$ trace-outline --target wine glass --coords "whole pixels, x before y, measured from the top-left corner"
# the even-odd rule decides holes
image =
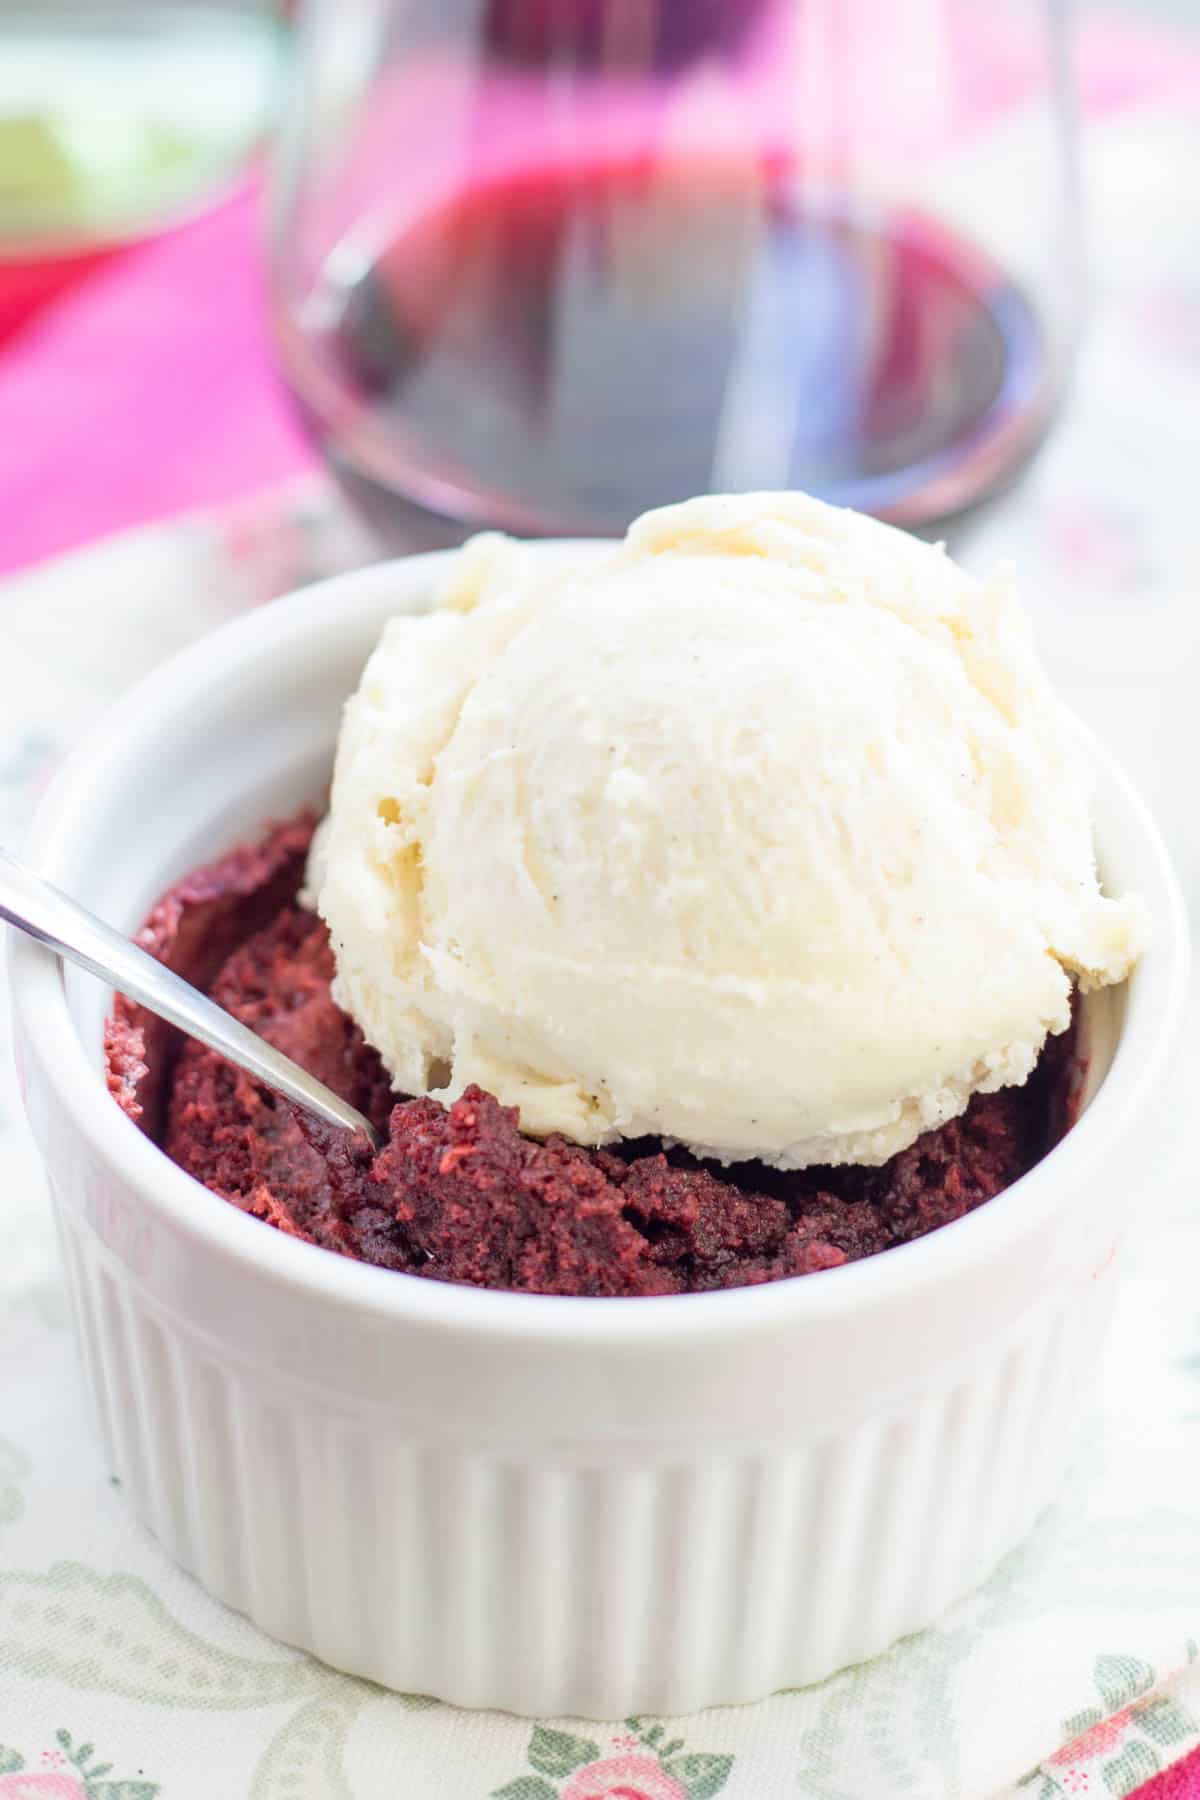
[[[272,331],[280,368],[303,417],[345,488],[388,542],[443,541],[482,525],[528,534],[617,534],[643,509],[701,492],[797,487],[919,529],[963,511],[1013,477],[1041,441],[1064,389],[1081,314],[1079,215],[1064,6],[1049,0],[990,7],[976,0],[384,0],[306,0],[294,79],[276,154],[269,219]]]

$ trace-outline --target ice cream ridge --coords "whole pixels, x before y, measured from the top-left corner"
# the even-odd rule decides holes
[[[336,966],[332,995],[378,1051],[398,1092],[450,1101],[472,1083],[519,1109],[521,1131],[594,1145],[654,1135],[725,1163],[753,1159],[782,1168],[882,1162],[965,1109],[972,1095],[1026,1081],[1048,1037],[1068,1028],[1072,992],[1123,980],[1142,946],[1140,903],[1102,894],[1093,853],[1086,740],[1040,666],[1027,617],[1007,582],[973,579],[937,548],[868,518],[794,493],[704,498],[643,515],[613,549],[534,550],[493,534],[465,546],[432,612],[390,621],[343,716],[330,808],[310,858],[306,897],[328,925]]]

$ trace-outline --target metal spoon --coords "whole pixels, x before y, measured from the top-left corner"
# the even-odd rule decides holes
[[[328,1123],[346,1130],[363,1133],[375,1149],[380,1145],[379,1134],[368,1119],[297,1064],[141,948],[34,873],[0,847],[0,918],[111,984],[117,990],[222,1055],[267,1086]]]

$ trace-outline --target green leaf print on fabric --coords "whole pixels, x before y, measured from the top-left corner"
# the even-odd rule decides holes
[[[845,1765],[844,1747],[849,1736],[873,1756],[872,1791],[918,1787],[922,1781],[933,1791],[951,1796],[960,1792],[957,1739],[954,1724],[952,1677],[976,1641],[970,1624],[953,1629],[938,1626],[898,1644],[872,1661],[852,1667],[803,1692],[822,1696],[817,1722],[800,1738],[799,1789],[810,1800],[863,1800],[863,1788],[845,1788],[838,1773]]]
[[[702,1753],[692,1753],[663,1762],[664,1769],[682,1783],[688,1793],[688,1800],[711,1800],[724,1787],[733,1766],[733,1756]]]
[[[1171,1746],[1186,1740],[1194,1735],[1196,1728],[1191,1718],[1173,1697],[1167,1694],[1146,1700],[1135,1709],[1135,1716],[1138,1727],[1157,1745]]]
[[[25,1760],[22,1754],[14,1749],[0,1745],[0,1774],[4,1774],[19,1771],[24,1767]]]
[[[558,1800],[558,1790],[548,1781],[539,1776],[522,1776],[494,1791],[491,1800]]]
[[[1161,1766],[1157,1746],[1168,1748],[1167,1762],[1172,1761],[1179,1746],[1196,1742],[1198,1727],[1185,1706],[1172,1693],[1150,1693],[1157,1675],[1152,1665],[1131,1655],[1103,1654],[1093,1662],[1093,1679],[1104,1706],[1093,1706],[1062,1721],[1063,1743],[1024,1779],[1030,1783],[1041,1780],[1037,1800],[1095,1791],[1098,1780],[1114,1795],[1132,1793]]]
[[[1151,1665],[1133,1656],[1102,1654],[1096,1658],[1093,1671],[1095,1684],[1107,1712],[1115,1712],[1152,1688],[1156,1673]]]
[[[549,1726],[534,1724],[526,1754],[534,1774],[524,1774],[492,1792],[488,1800],[610,1800],[714,1800],[724,1786],[734,1765],[733,1755],[698,1752],[683,1754],[685,1740],[678,1736],[668,1738],[665,1724],[638,1715],[625,1719],[626,1731],[612,1739],[610,1748]]]
[[[1109,1792],[1119,1800],[1131,1794],[1160,1770],[1160,1760],[1145,1743],[1133,1742],[1125,1747],[1120,1755],[1104,1763],[1102,1773]]]
[[[24,1513],[25,1499],[20,1484],[27,1479],[31,1471],[31,1463],[23,1451],[6,1439],[0,1437],[0,1527],[15,1522]]]
[[[308,1692],[326,1673],[308,1657],[257,1660],[233,1654],[182,1626],[144,1581],[127,1574],[104,1575],[79,1563],[60,1563],[45,1573],[13,1572],[0,1574],[0,1668],[13,1668],[35,1678],[52,1677],[72,1688],[113,1693],[142,1703],[214,1710],[243,1709],[276,1703]]]
[[[155,1800],[161,1791],[158,1783],[141,1779],[106,1780],[113,1766],[109,1761],[97,1761],[95,1746],[89,1741],[76,1745],[70,1731],[61,1727],[55,1734],[56,1741],[61,1748],[54,1758],[61,1765],[64,1761],[70,1765],[82,1783],[84,1800]],[[57,1775],[49,1773],[43,1776],[29,1776],[30,1782],[57,1782]],[[73,1780],[68,1782],[73,1791],[78,1792]],[[18,1792],[13,1800],[22,1800]]]
[[[1016,1784],[1018,1788],[1031,1788],[1029,1800],[1059,1800],[1062,1790],[1054,1781],[1039,1768],[1027,1772]]]
[[[342,1765],[347,1735],[363,1705],[378,1692],[371,1684],[331,1673],[317,1666],[327,1685],[324,1691],[293,1715],[271,1741],[255,1771],[248,1800],[355,1800]]]
[[[600,1758],[600,1748],[596,1743],[539,1725],[535,1727],[528,1751],[529,1764],[541,1774],[557,1779],[563,1778],[582,1765]]]
[[[52,1679],[77,1689],[105,1693],[158,1707],[213,1711],[244,1711],[294,1700],[300,1704],[269,1744],[255,1772],[250,1800],[355,1800],[342,1769],[346,1735],[364,1705],[382,1692],[374,1684],[335,1672],[308,1656],[261,1659],[234,1654],[183,1626],[144,1581],[127,1574],[105,1574],[77,1563],[61,1563],[44,1572],[0,1572],[0,1669],[16,1669],[32,1679]],[[90,1765],[91,1744],[74,1749],[69,1732],[61,1731],[57,1741],[86,1782],[87,1800],[153,1800],[157,1785],[106,1778],[112,1765]],[[441,1704],[429,1696],[394,1694],[388,1700],[406,1711],[428,1710]],[[0,1766],[0,1771],[22,1772],[23,1763]]]

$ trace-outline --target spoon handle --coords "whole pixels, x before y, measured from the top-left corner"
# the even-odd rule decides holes
[[[91,973],[223,1056],[269,1087],[336,1127],[363,1133],[377,1147],[378,1134],[366,1118],[302,1068],[136,944],[36,875],[0,846],[0,918]]]

